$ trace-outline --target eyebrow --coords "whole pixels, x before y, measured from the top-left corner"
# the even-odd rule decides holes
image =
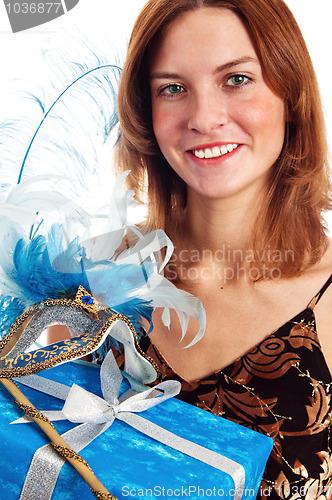
[[[260,64],[258,59],[249,56],[247,57],[242,57],[229,62],[219,66],[216,68],[215,73],[217,73],[230,69],[235,66],[242,64],[251,63]]]
[[[257,58],[254,58],[249,56],[247,57],[242,57],[229,62],[223,64],[217,67],[213,74],[216,74],[225,71],[234,67],[241,64],[252,63],[260,64]],[[160,72],[155,72],[150,75],[150,79],[176,79],[180,77],[180,75],[175,73],[165,72],[164,73]]]

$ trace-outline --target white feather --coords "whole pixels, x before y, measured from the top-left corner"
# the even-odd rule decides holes
[[[16,81],[16,88],[20,88],[20,97],[16,96],[16,106],[21,101],[22,114],[9,117],[0,124],[1,166],[1,184],[7,192],[20,181],[39,174],[45,175],[44,188],[55,189],[77,201],[83,196],[89,196],[94,179],[99,176],[101,170],[110,170],[109,162],[114,138],[110,136],[116,113],[116,93],[120,71],[117,57],[112,46],[105,43],[103,49],[93,47],[90,40],[77,30],[70,34],[64,30],[60,32],[43,48],[45,65],[38,74],[38,81]],[[74,183],[63,186],[54,180],[46,181],[51,174],[70,176]],[[108,165],[104,162],[108,157]],[[108,203],[105,195],[104,202]]]
[[[13,204],[9,203],[2,203],[0,206],[0,217],[7,217],[12,221],[21,223],[26,224],[33,224],[36,219],[36,214],[27,212],[24,208],[17,207]]]
[[[126,191],[125,184],[127,173],[122,174],[112,190],[113,181],[110,162],[114,138],[111,131],[115,116],[115,100],[119,73],[114,52],[110,47],[104,46],[105,57],[95,50],[83,35],[76,32],[71,35],[60,33],[63,39],[57,50],[47,49],[47,72],[24,94],[30,105],[28,115],[10,118],[0,123],[0,143],[2,150],[0,170],[3,193],[1,197],[0,213],[5,214],[12,207],[12,219],[3,216],[0,221],[0,275],[1,293],[21,297],[23,292],[16,283],[13,262],[13,255],[17,241],[22,237],[28,238],[38,225],[38,233],[46,234],[52,222],[61,222],[64,236],[61,249],[48,246],[51,261],[56,260],[59,256],[75,238],[92,261],[109,260],[112,264],[134,264],[151,273],[146,284],[139,289],[135,288],[129,296],[151,301],[152,307],[164,307],[163,320],[170,327],[170,309],[174,309],[179,317],[183,339],[187,329],[190,316],[200,321],[200,329],[190,345],[195,343],[202,337],[205,327],[205,312],[200,301],[188,293],[178,289],[160,274],[173,253],[173,245],[163,231],[152,231],[143,234],[139,228],[131,225],[128,218],[128,209],[137,206],[132,191]],[[130,230],[136,237],[128,249],[119,250],[125,236]]]
[[[161,251],[162,248],[166,248],[166,254],[164,259],[161,259],[161,253],[158,260],[158,272],[162,271],[172,255],[174,247],[171,241],[162,230],[155,230],[141,236],[139,240],[135,245],[121,253],[117,259],[116,262],[120,264],[131,264],[140,265],[149,257]]]
[[[182,332],[181,341],[183,340],[187,330],[189,320],[190,316],[200,322],[200,328],[192,342],[186,346],[187,348],[198,342],[202,337],[204,333],[206,325],[206,318],[205,311],[200,301],[195,297],[189,293],[175,287],[172,283],[162,276],[158,274],[152,274],[144,286],[134,292],[132,295],[151,302],[152,307],[162,307],[167,308],[161,318],[165,321],[164,325],[170,327],[170,317],[168,309],[174,309],[178,316]]]

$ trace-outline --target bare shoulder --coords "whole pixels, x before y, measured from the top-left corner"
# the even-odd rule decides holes
[[[329,239],[329,244],[327,249],[320,263],[316,268],[316,275],[325,277],[327,281],[332,274],[332,239]],[[332,285],[327,288],[322,297],[319,303],[324,305],[325,303],[332,299]],[[317,309],[319,306],[317,303]],[[332,314],[332,309],[331,312]]]
[[[332,373],[332,282],[329,287],[325,291],[315,308],[315,314],[317,327],[317,331],[322,347],[323,352],[331,373]],[[329,241],[329,246],[321,262],[320,269],[327,277],[332,275],[332,240]]]

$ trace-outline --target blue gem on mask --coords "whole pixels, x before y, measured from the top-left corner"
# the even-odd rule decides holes
[[[92,297],[88,295],[85,295],[81,297],[81,299],[84,303],[88,305],[92,305],[93,303],[93,299]]]

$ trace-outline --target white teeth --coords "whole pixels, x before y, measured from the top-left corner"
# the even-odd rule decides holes
[[[205,156],[205,154],[203,150],[195,150],[194,152],[195,156],[197,156],[199,158],[203,159]]]
[[[217,158],[231,152],[239,146],[239,144],[227,144],[219,147],[217,146],[213,147],[212,150],[208,148],[205,149],[193,150],[194,155],[199,158],[201,159],[205,158],[208,159],[213,158]]]

